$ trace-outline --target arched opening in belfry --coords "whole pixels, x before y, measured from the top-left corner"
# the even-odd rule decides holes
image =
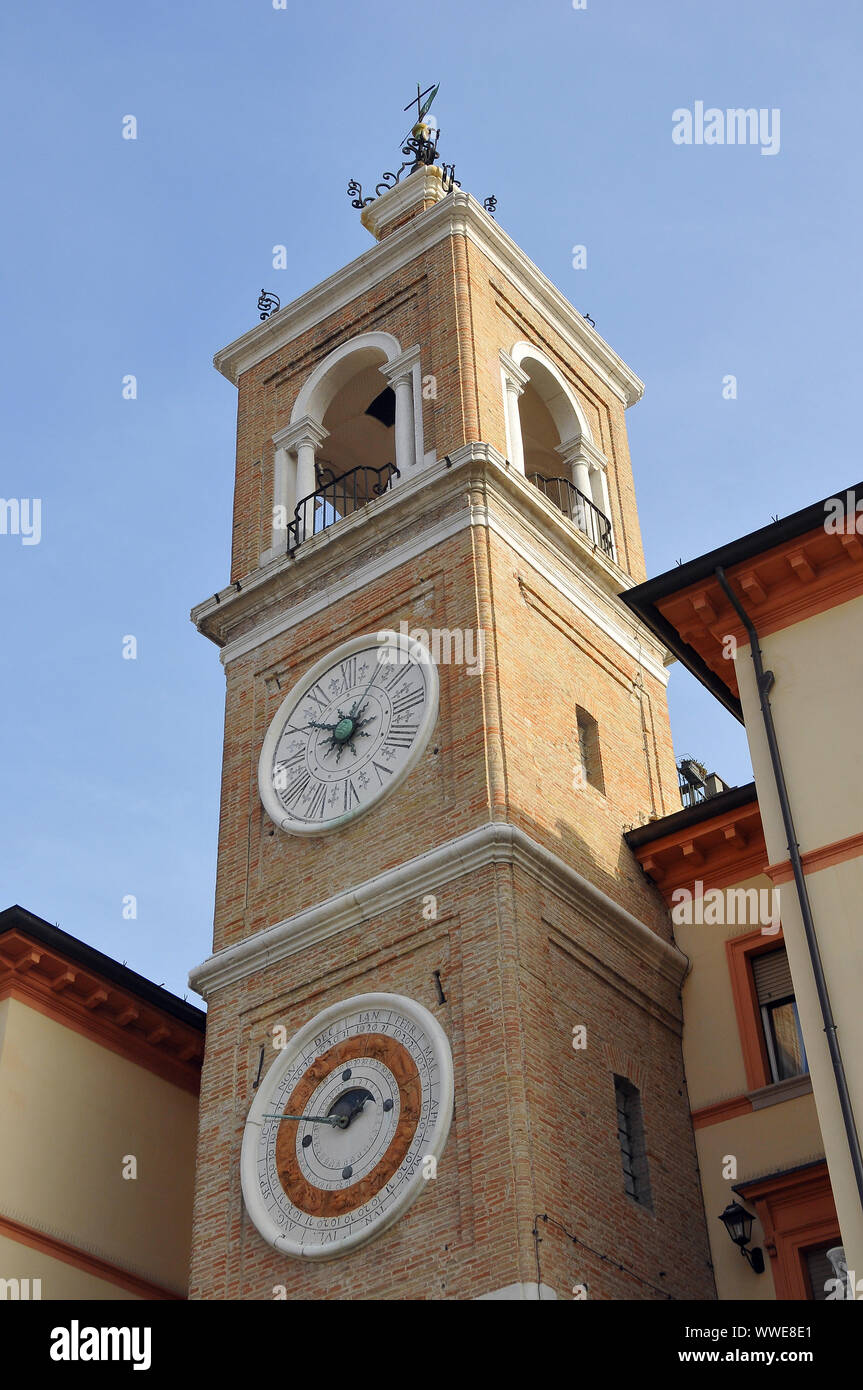
[[[561,441],[560,434],[549,409],[532,380],[525,387],[519,400],[519,410],[526,476],[532,480],[536,474],[546,479],[559,477],[566,472],[562,458],[556,450]]]
[[[397,478],[406,476],[416,457],[416,437],[421,438],[421,418],[417,399],[419,348],[405,352],[394,335],[376,330],[343,343],[316,364],[302,385],[293,406],[290,422],[274,435],[274,518],[286,513],[287,547],[290,554],[299,544],[380,497],[391,488]],[[273,530],[273,550],[278,551],[281,540],[277,523]]]
[[[585,414],[559,370],[537,349],[526,343],[516,344],[507,374],[507,391],[511,412],[508,429],[517,433],[526,478],[585,535],[608,556],[613,557],[614,549],[602,455],[594,446]]]
[[[321,421],[328,434],[316,457],[317,484],[325,493],[323,506],[331,505],[339,517],[345,516],[377,495],[387,486],[395,463],[395,394],[375,363],[354,363],[354,373],[340,385],[327,406]]]

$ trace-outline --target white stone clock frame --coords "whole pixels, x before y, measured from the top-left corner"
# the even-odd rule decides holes
[[[296,835],[320,835],[334,832],[355,821],[380,804],[382,800],[393,793],[414,768],[423,754],[437,720],[439,708],[439,677],[436,665],[428,649],[408,634],[385,630],[352,638],[324,656],[295,684],[282,701],[270,724],[262,746],[258,767],[258,784],[261,800],[270,819],[283,831]],[[273,759],[288,713],[328,671],[354,654],[376,646],[380,652],[396,646],[400,654],[423,666],[427,674],[427,703],[417,734],[405,760],[388,784],[364,806],[357,807],[321,825],[304,825],[287,816],[272,784]]]
[[[360,1010],[390,1009],[417,1023],[434,1047],[439,1076],[438,1119],[422,1158],[440,1160],[448,1138],[454,1105],[454,1075],[451,1049],[446,1033],[428,1009],[406,996],[384,993],[371,993],[352,997],[331,1005],[306,1023],[283,1048],[262,1079],[249,1111],[244,1130],[241,1155],[241,1185],[247,1212],[263,1239],[281,1253],[308,1260],[322,1261],[334,1259],[346,1254],[380,1235],[403,1215],[432,1179],[424,1178],[421,1164],[401,1192],[374,1223],[359,1230],[334,1246],[304,1247],[288,1238],[271,1217],[262,1197],[258,1173],[260,1132],[274,1089],[296,1057],[315,1036],[346,1016]]]

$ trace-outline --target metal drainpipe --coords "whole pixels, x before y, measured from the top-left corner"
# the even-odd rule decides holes
[[[787,840],[787,844],[826,1036],[834,1072],[858,1194],[863,1206],[863,1155],[857,1130],[825,977],[787,789],[769,697],[769,692],[774,680],[773,672],[764,670],[760,645],[755,627],[730,585],[722,567],[717,567],[714,574],[747,631],[756,678],[764,727]]]

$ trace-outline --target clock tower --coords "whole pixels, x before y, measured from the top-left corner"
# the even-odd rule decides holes
[[[231,582],[192,612],[197,627],[219,647],[227,688],[213,953],[190,977],[209,1005],[198,1156],[191,1297],[202,1299],[714,1298],[680,1042],[683,957],[673,944],[667,911],[623,840],[624,829],[680,807],[660,645],[618,599],[645,576],[623,412],[643,391],[637,377],[437,159],[436,138],[421,119],[406,147],[408,165],[369,196],[351,188],[372,245],[354,261],[254,327],[215,357],[239,393]]]

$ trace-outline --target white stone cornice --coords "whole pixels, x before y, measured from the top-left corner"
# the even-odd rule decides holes
[[[422,167],[411,174],[403,181],[381,194],[361,212],[361,223],[376,239],[380,239],[381,231],[413,208],[441,201],[445,196],[442,168],[432,165]]]
[[[565,462],[570,465],[580,461],[586,463],[592,470],[607,471],[607,459],[600,449],[591,441],[583,436],[564,441],[555,447],[555,451],[559,453]]]
[[[415,366],[419,365],[421,352],[420,345],[418,344],[405,350],[396,358],[380,366],[379,370],[391,387],[395,386],[396,382],[411,375]]]
[[[587,460],[583,445],[582,437],[566,440],[554,446],[554,450],[559,454],[566,465],[571,466],[577,462]]]
[[[328,438],[329,432],[317,421],[310,416],[304,415],[298,419],[290,423],[278,431],[272,437],[275,447],[295,451],[302,443],[310,443],[316,450]]]
[[[603,452],[591,440],[582,440],[582,450],[592,469],[598,469],[603,472],[607,471],[608,463],[607,459]]]
[[[287,345],[447,237],[463,234],[475,243],[497,269],[510,278],[531,305],[555,328],[561,337],[627,407],[643,395],[643,383],[492,218],[488,216],[471,195],[457,189],[416,216],[340,270],[215,354],[214,364],[234,385],[245,371]]]
[[[223,664],[240,658],[419,555],[432,551],[451,537],[472,526],[486,526],[663,686],[667,683],[663,646],[615,597],[633,584],[633,580],[592,546],[570,521],[490,445],[472,442],[451,453],[448,470],[439,464],[425,469],[303,544],[291,560],[282,552],[266,566],[255,570],[237,587],[229,586],[194,608],[190,617],[200,631],[218,643]],[[430,527],[425,517],[458,472],[479,464],[488,467],[476,480],[481,492],[491,490],[502,511],[488,497]],[[298,565],[307,568],[308,597],[286,600],[283,594],[253,626],[235,638],[223,636],[223,624],[230,626],[232,613],[263,604]],[[335,542],[342,562],[351,562],[347,575],[341,562],[335,578],[328,581],[323,570]],[[402,520],[416,519],[408,539],[392,543],[398,523],[392,512],[403,512]],[[370,561],[364,556],[371,543],[388,539],[387,549]],[[559,563],[552,565],[546,550],[550,544],[559,550]]]
[[[540,885],[562,897],[602,934],[616,941],[677,990],[686,969],[686,957],[674,946],[666,942],[557,855],[512,824],[491,821],[443,845],[430,850],[214,954],[190,973],[189,986],[205,998],[363,921],[420,900],[425,892],[439,894],[443,885],[492,864],[515,865],[529,873]]]
[[[499,354],[505,377],[508,385],[512,384],[520,394],[530,379],[529,374],[516,363],[505,350],[501,349]]]

